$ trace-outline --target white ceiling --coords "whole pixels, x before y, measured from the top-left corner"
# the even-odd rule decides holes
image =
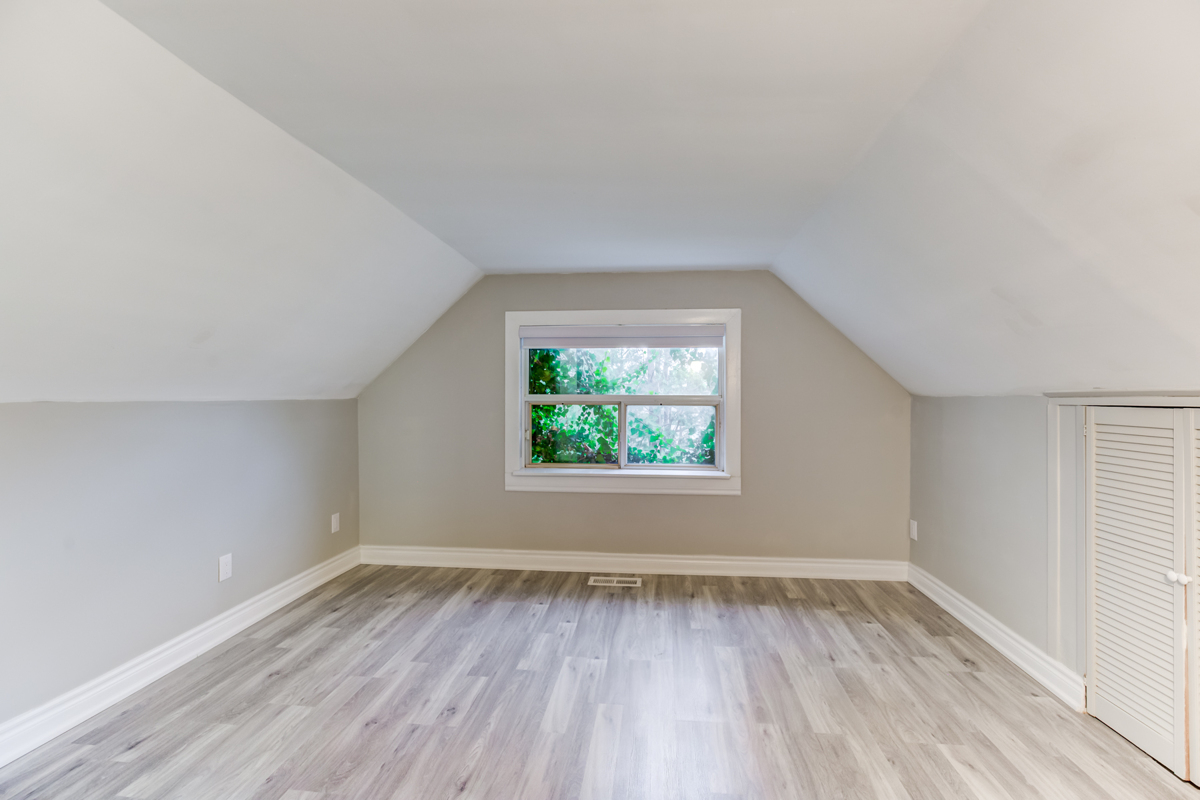
[[[0,402],[37,400],[224,399],[354,397],[481,275],[474,266],[373,192],[196,73],[104,6],[90,0],[0,0]]]
[[[106,0],[145,34],[93,0],[0,0],[0,400],[190,399],[353,396],[468,288],[481,271],[686,268],[767,265],[915,394],[970,395],[1082,390],[1200,390],[1200,125],[1200,4],[1190,0],[814,0],[581,0],[564,6],[511,0],[482,5],[453,0]]]
[[[983,4],[982,0],[580,0],[560,4],[535,0],[337,0],[106,0],[107,4],[206,76],[386,198],[486,271],[707,267],[765,265],[779,252],[912,94]]]
[[[912,392],[921,394],[972,395],[1087,390],[1200,390],[1200,3],[1188,0],[1006,0],[988,7],[852,174],[776,261],[775,271]]]

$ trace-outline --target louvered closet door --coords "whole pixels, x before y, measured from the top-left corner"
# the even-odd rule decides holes
[[[1190,438],[1184,424],[1185,412],[1173,409],[1089,407],[1088,427],[1089,622],[1088,711],[1178,774],[1187,778],[1184,586],[1170,575],[1184,572],[1184,460]]]
[[[1189,577],[1200,578],[1200,409],[1188,409],[1183,412],[1186,433],[1184,493],[1186,506],[1185,537],[1185,556]],[[1200,611],[1200,581],[1193,580],[1188,582],[1186,589],[1187,615],[1189,634],[1188,696],[1190,756],[1189,765],[1197,765],[1189,771],[1192,782],[1200,784]]]

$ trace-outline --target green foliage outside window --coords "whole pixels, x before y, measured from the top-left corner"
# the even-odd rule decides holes
[[[564,394],[717,395],[718,350],[714,348],[572,348],[568,349],[529,349],[529,395]]]
[[[529,395],[716,395],[718,391],[718,350],[714,348],[566,348],[529,350]],[[628,406],[627,411],[627,463],[647,465],[715,465],[716,410],[714,406]],[[619,443],[619,405],[553,405],[533,405],[531,411],[531,463],[618,464]]]
[[[618,430],[619,413],[617,405],[533,405],[531,411],[531,447],[532,463],[561,463],[618,464],[619,435]]]
[[[716,408],[709,406],[630,406],[627,410],[628,438],[627,464],[682,465],[715,465]]]

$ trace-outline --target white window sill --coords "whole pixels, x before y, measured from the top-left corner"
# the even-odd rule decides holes
[[[599,477],[610,478],[633,477],[660,478],[712,479],[732,479],[732,475],[726,472],[711,470],[665,470],[625,468],[620,470],[616,469],[556,468],[547,467],[545,468],[527,468],[514,471],[513,476],[539,476],[556,475],[580,477]]]
[[[524,468],[513,471],[505,475],[505,490],[511,491],[643,494],[741,495],[740,477],[726,472],[712,471],[646,470]]]

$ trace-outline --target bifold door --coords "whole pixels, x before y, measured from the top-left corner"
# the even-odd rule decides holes
[[[1087,710],[1184,779],[1189,778],[1187,698],[1188,668],[1185,602],[1196,588],[1187,584],[1195,572],[1195,428],[1193,411],[1184,409],[1089,407],[1086,418],[1088,559],[1088,623]]]
[[[1188,718],[1189,762],[1190,780],[1194,783],[1200,783],[1200,693],[1200,621],[1200,581],[1188,581],[1187,577],[1200,577],[1200,443],[1200,409],[1189,409],[1183,412],[1187,437],[1184,455],[1185,534],[1186,539],[1185,556],[1187,567],[1185,593],[1186,597],[1185,614],[1189,635],[1187,641]]]

